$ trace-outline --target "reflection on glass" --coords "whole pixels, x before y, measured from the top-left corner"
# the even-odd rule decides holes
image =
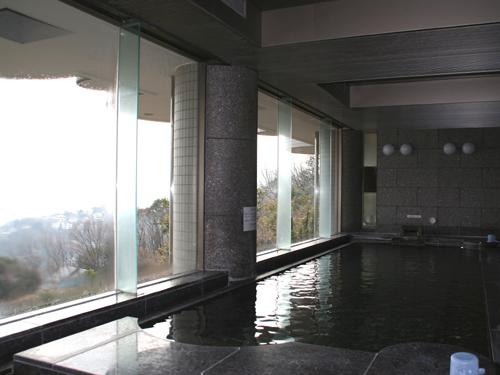
[[[169,216],[170,204],[169,195],[171,159],[171,123],[139,120],[138,151],[138,232],[139,254],[139,282],[145,282],[163,277],[171,273],[171,256],[169,240],[170,220]]]
[[[12,1],[0,0],[0,8],[8,7],[19,16],[38,20],[59,31],[37,35],[31,32],[19,33],[29,37],[24,41],[0,38],[0,154],[2,178],[0,201],[0,318],[32,310],[114,289],[114,225],[116,113],[114,103],[118,29],[55,0],[46,0],[42,8],[36,1],[20,0]],[[17,27],[30,27],[21,22]]]
[[[331,191],[331,233],[334,234],[338,233],[339,225],[338,219],[339,209],[339,173],[341,168],[339,159],[341,150],[339,145],[341,136],[341,132],[340,129],[332,129],[330,134],[331,136]]]
[[[0,78],[0,100],[3,104],[0,113],[0,158],[2,162],[2,184],[0,198],[0,308],[0,317],[3,317],[113,289],[114,285],[114,241],[113,226],[115,152],[114,147],[115,125],[111,103],[113,98],[111,92],[90,90],[78,86],[74,77],[57,79],[18,79]]]
[[[376,224],[376,192],[363,192],[363,227],[374,227]]]
[[[116,262],[116,287],[119,291],[135,294],[137,289],[137,217],[136,213],[137,199],[137,125],[138,111],[139,77],[140,28],[139,24],[130,24],[120,29],[117,93],[117,155],[116,192],[116,239],[117,243]]]
[[[278,104],[278,191],[277,214],[277,248],[282,249],[289,249],[291,244],[291,198],[292,194],[291,187],[291,180],[292,176],[291,163],[292,141],[291,143],[292,127],[292,106],[290,102],[286,100],[280,100]]]
[[[257,145],[258,149],[257,154],[257,252],[276,248],[277,195],[277,172],[278,144],[277,129],[278,105],[276,99],[259,92],[258,101],[258,126]]]
[[[363,157],[364,161],[364,167],[377,167],[377,133],[364,133],[364,153]]]
[[[377,137],[376,133],[364,133],[364,159],[363,188],[363,217],[362,226],[366,229],[373,229],[376,225],[376,213],[377,167]]]
[[[315,146],[316,140],[316,132],[320,130],[321,123],[319,120],[299,110],[293,110],[292,153],[292,243],[300,242],[306,240],[314,238],[316,233],[315,210],[315,186],[316,164]]]
[[[331,143],[331,135],[332,129],[331,124],[325,122],[321,126],[319,133],[319,158],[318,162],[319,164],[319,187],[318,191],[319,197],[318,203],[319,205],[319,214],[318,233],[320,237],[327,238],[331,237],[332,231],[332,168],[331,164],[332,160]]]
[[[57,0],[45,0],[42,7],[37,0],[0,0],[0,9],[7,8],[25,21],[15,23],[20,29],[19,34],[0,37],[0,154],[2,178],[0,191],[0,318],[120,288],[120,279],[115,286],[115,254],[124,254],[115,248],[115,230],[120,231],[115,220],[116,191],[134,193],[136,178],[116,183],[124,173],[133,176],[135,163],[134,128],[139,116],[138,143],[138,211],[133,194],[128,194],[127,206],[119,204],[118,211],[129,219],[130,228],[135,227],[136,212],[138,216],[139,281],[146,281],[169,275],[172,253],[169,244],[171,128],[170,124],[171,78],[176,68],[191,60],[141,39],[141,51],[139,111],[119,112],[131,123],[127,147],[122,148],[122,171],[117,169],[117,106],[123,109],[124,99],[137,103],[137,49],[131,48],[128,57],[122,54],[118,63],[119,29]],[[130,69],[127,98],[115,95],[118,64],[123,74],[128,65]],[[134,290],[137,279],[134,273],[137,249],[133,247],[123,265],[129,272],[126,289]],[[124,243],[134,245],[134,232],[128,231],[130,241]],[[38,35],[28,25],[36,19]],[[130,47],[140,46],[136,36]],[[121,94],[125,94],[122,78]]]
[[[329,237],[334,226],[332,222],[332,213],[335,209],[332,205],[332,184],[336,184],[331,172],[332,160],[332,142],[331,125],[295,108],[287,101],[279,101],[259,92],[258,159],[257,222],[257,252],[273,248],[288,249],[291,244],[315,238],[319,235],[320,222],[323,221],[321,236]],[[319,152],[324,161],[321,172],[319,169],[317,152]]]
[[[171,95],[171,78],[177,67],[191,60],[167,50],[144,39],[141,39],[140,89],[139,104],[138,139],[137,213],[138,221],[138,274],[140,283],[154,280],[170,275],[172,271],[172,250],[170,246],[171,208],[170,189],[171,181],[172,130],[170,113]]]
[[[37,1],[16,1],[0,0],[0,8],[9,8],[19,16],[37,20],[52,27],[52,32],[44,33],[40,25],[40,34],[29,32],[23,34],[27,39],[22,41],[0,37],[0,103],[0,160],[2,179],[0,193],[0,318],[92,295],[114,289],[114,222],[116,158],[116,133],[115,84],[119,29],[55,0],[45,0],[42,8]],[[28,28],[28,24],[16,24]]]
[[[268,150],[258,153],[258,163],[257,167],[258,171],[257,204],[257,252],[266,250],[276,248],[277,192],[277,174],[276,165],[272,165],[266,168],[265,164],[269,162],[266,156],[277,153],[277,136],[262,135],[258,134],[257,138],[258,150]],[[274,155],[272,160],[276,160],[276,155]]]
[[[294,243],[303,241],[314,237],[315,228],[314,201],[314,187],[315,165],[315,155],[297,153],[293,153],[292,186],[292,242]]]

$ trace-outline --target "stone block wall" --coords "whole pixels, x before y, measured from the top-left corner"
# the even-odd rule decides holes
[[[423,225],[429,231],[445,234],[474,235],[481,235],[492,232],[500,234],[500,128],[474,128],[468,129],[416,130],[392,129],[378,131],[377,218],[377,232],[398,232],[402,225]],[[412,155],[404,156],[399,153],[399,146],[404,143],[410,143],[414,149]],[[470,155],[463,154],[461,148],[464,142],[472,142],[476,147],[476,152]],[[452,142],[458,147],[454,155],[445,155],[442,149],[446,142]],[[382,151],[383,144],[393,144],[397,151],[391,156],[383,156]],[[429,223],[431,216],[438,220],[434,226]],[[410,218],[406,215],[421,215],[422,219]]]

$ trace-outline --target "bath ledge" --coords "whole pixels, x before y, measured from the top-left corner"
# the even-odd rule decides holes
[[[59,307],[46,312],[40,312],[11,321],[7,319],[4,324],[0,324],[0,365],[7,364],[12,361],[12,355],[17,352],[49,342],[117,319],[132,315],[142,318],[146,316],[153,316],[181,303],[187,303],[191,301],[198,300],[204,296],[227,286],[228,279],[226,272],[208,271],[200,271],[167,279],[162,282],[145,284],[136,297],[130,298],[120,298],[115,293],[98,298]]]
[[[73,374],[165,374],[239,374],[243,375],[269,373],[280,375],[293,373],[316,374],[351,374],[370,375],[411,374],[441,375],[449,372],[449,357],[453,353],[464,349],[446,344],[414,343],[399,344],[387,347],[376,353],[323,346],[294,342],[275,345],[234,347],[225,346],[207,346],[179,343],[154,336],[139,327],[136,318],[126,317],[19,353],[14,356],[14,373]],[[486,374],[494,374],[494,366],[490,360],[479,355],[481,366],[486,369]]]

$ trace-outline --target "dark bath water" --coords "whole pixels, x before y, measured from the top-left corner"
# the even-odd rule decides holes
[[[143,327],[152,334],[179,342],[210,345],[256,345],[294,341],[369,351],[377,351],[391,344],[415,341],[453,344],[487,355],[488,349],[485,308],[478,253],[470,250],[431,247],[423,248],[377,245],[355,244],[254,284],[216,298]]]

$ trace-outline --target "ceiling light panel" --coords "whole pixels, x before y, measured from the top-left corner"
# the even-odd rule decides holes
[[[0,38],[4,38],[22,44],[53,38],[71,33],[69,31],[62,29],[22,14],[8,8],[0,9]]]

